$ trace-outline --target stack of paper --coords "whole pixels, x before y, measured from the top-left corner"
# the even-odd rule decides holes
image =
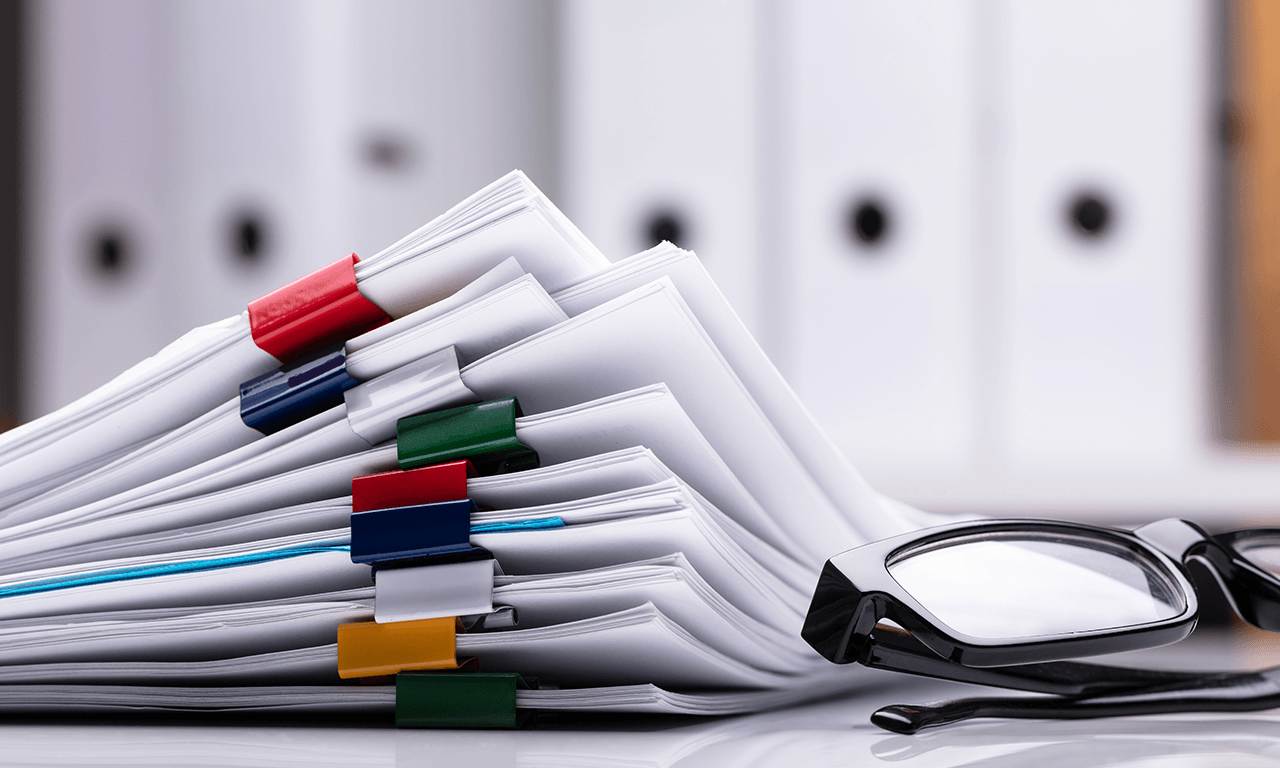
[[[830,668],[798,636],[819,564],[837,551],[921,524],[927,517],[875,494],[836,450],[746,330],[693,254],[666,244],[611,264],[518,172],[513,172],[372,259],[350,257],[254,303],[246,313],[191,333],[82,400],[0,437],[0,700],[23,711],[138,709],[190,710],[391,711],[406,725],[502,725],[533,709],[721,714],[765,708],[842,691],[859,676]],[[343,684],[372,676],[385,685]]]

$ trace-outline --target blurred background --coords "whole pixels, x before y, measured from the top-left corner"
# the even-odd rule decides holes
[[[0,414],[12,426],[82,395],[191,328],[241,311],[248,301],[351,251],[369,257],[511,168],[522,168],[610,258],[622,258],[664,239],[697,251],[742,317],[840,447],[880,490],[926,509],[1128,522],[1176,514],[1225,525],[1280,520],[1280,17],[1280,3],[1209,0],[967,0],[892,2],[800,0],[111,0],[4,0],[0,11]]]

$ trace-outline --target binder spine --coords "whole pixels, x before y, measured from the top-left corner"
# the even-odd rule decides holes
[[[402,418],[397,422],[397,446],[399,463],[403,471],[463,459],[470,459],[479,475],[487,475],[536,468],[538,464],[537,452],[519,442],[514,421],[522,415],[516,398],[508,398]]]
[[[248,307],[252,336],[258,347],[285,363],[307,354],[352,337],[390,321],[390,317],[380,308],[362,296],[357,287],[354,266],[360,259],[353,253],[250,303]]]
[[[268,435],[343,403],[343,393],[359,383],[346,372],[344,348],[340,344],[336,348],[310,355],[281,368],[242,383],[240,387],[240,406],[241,418],[246,425]]]

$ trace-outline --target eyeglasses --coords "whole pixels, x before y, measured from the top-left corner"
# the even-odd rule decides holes
[[[1208,568],[1240,617],[1263,630],[1280,631],[1280,580],[1264,566],[1280,567],[1280,529],[1255,529],[1213,536],[1188,521],[1172,519],[1146,525],[1132,532],[1061,522],[1020,520],[965,522],[893,537],[838,554],[825,564],[801,633],[805,640],[827,659],[926,676],[1051,694],[1055,697],[969,699],[926,707],[898,705],[877,710],[871,722],[902,734],[973,717],[1087,717],[1181,711],[1266,709],[1280,705],[1280,674],[1219,675],[1127,669],[1065,660],[1152,647],[1182,640],[1194,628],[1198,611],[1197,595],[1184,566],[1195,560]]]

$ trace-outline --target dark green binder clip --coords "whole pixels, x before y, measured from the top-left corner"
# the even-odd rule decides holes
[[[512,729],[519,727],[534,713],[528,710],[518,711],[517,690],[527,690],[537,685],[531,685],[518,673],[477,673],[401,673],[396,676],[396,726],[401,727],[425,728]]]
[[[539,464],[537,453],[518,441],[514,420],[523,415],[515,397],[476,404],[471,404],[425,414],[402,418],[397,422],[397,445],[400,468],[406,470],[469,458],[481,476],[537,468]]]

